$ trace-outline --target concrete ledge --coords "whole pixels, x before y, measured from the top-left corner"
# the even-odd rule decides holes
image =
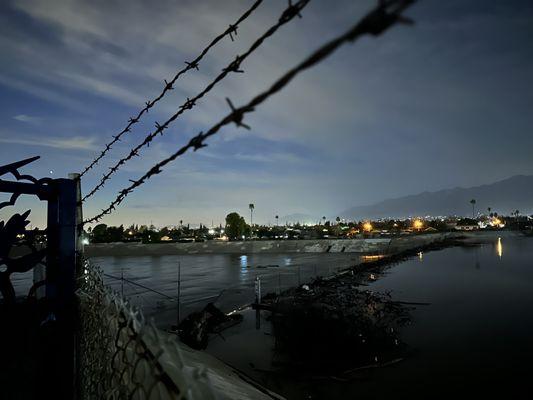
[[[155,244],[123,243],[92,244],[85,247],[85,253],[88,257],[107,256],[135,256],[168,255],[205,254],[218,254],[287,253],[371,253],[396,252],[441,241],[450,238],[460,236],[456,233],[433,233],[392,238],[361,239],[301,240],[257,241],[217,242],[213,241],[196,243],[159,243]]]

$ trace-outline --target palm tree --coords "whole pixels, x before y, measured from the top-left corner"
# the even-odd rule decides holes
[[[277,215],[275,216],[276,222],[276,226],[280,225],[279,224],[278,222],[279,220],[279,216]]]
[[[488,207],[487,209],[488,211],[489,216],[491,212],[491,207]]]
[[[472,218],[475,219],[475,208],[476,200],[471,198],[470,203],[472,206]]]
[[[340,220],[340,217],[337,216],[336,219],[337,224],[339,224]]]
[[[250,203],[249,206],[251,216],[250,221],[250,239],[252,238],[253,230],[253,212],[255,207],[253,203]]]
[[[326,218],[325,216],[322,217],[323,221],[323,224],[325,224]]]

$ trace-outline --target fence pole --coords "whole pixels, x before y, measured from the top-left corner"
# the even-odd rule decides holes
[[[79,173],[70,173],[67,177],[75,183],[75,196],[76,200],[75,219],[75,250],[76,254],[75,267],[75,275],[77,282],[83,276],[83,262],[84,248],[83,237],[84,233],[83,228],[83,216],[82,203],[81,182]],[[80,305],[76,298],[75,306],[74,325],[74,371],[74,387],[76,398],[81,400],[83,396],[81,372],[81,324]],[[74,289],[78,290],[78,284]]]
[[[55,320],[53,332],[47,339],[48,343],[46,351],[47,367],[46,375],[59,380],[64,383],[56,387],[55,399],[69,399],[76,398],[76,344],[77,340],[75,335],[77,317],[75,292],[76,288],[76,264],[80,258],[76,256],[78,234],[77,227],[77,187],[79,180],[65,179],[54,179],[51,184],[55,195],[48,201],[47,256],[46,287],[46,293],[50,306],[49,321]]]
[[[255,291],[256,299],[255,301],[258,306],[261,302],[261,296],[262,298],[261,291],[261,280],[259,276],[255,278]],[[258,307],[257,306],[255,315],[256,319],[256,330],[259,330],[261,325],[260,316],[261,318],[260,312],[260,308]]]
[[[262,295],[261,292],[261,280],[259,276],[257,276],[255,280],[255,292],[256,298],[255,300],[256,304],[260,304],[261,302]]]
[[[80,276],[82,273],[82,258],[84,250],[83,237],[83,215],[82,204],[80,173],[71,173],[67,175],[69,179],[75,181],[76,210],[75,217],[77,230],[76,231],[76,250],[77,258],[76,262],[77,276]]]
[[[180,323],[181,306],[180,302],[181,292],[181,263],[182,262],[178,261],[178,277],[177,288],[178,292],[177,297],[177,322],[176,327],[178,327]]]

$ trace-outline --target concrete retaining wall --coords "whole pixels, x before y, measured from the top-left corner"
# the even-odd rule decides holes
[[[240,254],[263,253],[337,253],[341,252],[352,253],[367,253],[371,254],[396,252],[441,241],[447,238],[457,236],[457,233],[433,233],[393,238],[365,239],[353,239],[345,240],[341,239],[321,240],[248,241],[236,242],[217,242],[213,241],[196,243],[161,243],[155,244],[121,243],[92,244],[85,247],[85,255],[90,256],[135,256],[158,255],[205,254]]]

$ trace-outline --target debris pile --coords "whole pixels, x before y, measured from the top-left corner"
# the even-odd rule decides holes
[[[233,314],[229,316],[224,313],[212,303],[208,303],[202,311],[194,312],[185,318],[178,326],[178,334],[182,342],[197,350],[202,350],[208,347],[208,333],[219,333],[229,327],[241,322],[243,317],[239,314]]]
[[[317,279],[306,287],[292,289],[279,296],[270,296],[264,301],[272,307],[272,323],[278,353],[285,355],[291,368],[296,366],[303,371],[339,374],[347,370],[374,364],[385,363],[402,358],[406,350],[398,335],[398,329],[410,322],[409,307],[399,302],[392,301],[389,293],[378,293],[367,290],[360,290],[351,282],[355,277],[347,276],[329,280]]]

